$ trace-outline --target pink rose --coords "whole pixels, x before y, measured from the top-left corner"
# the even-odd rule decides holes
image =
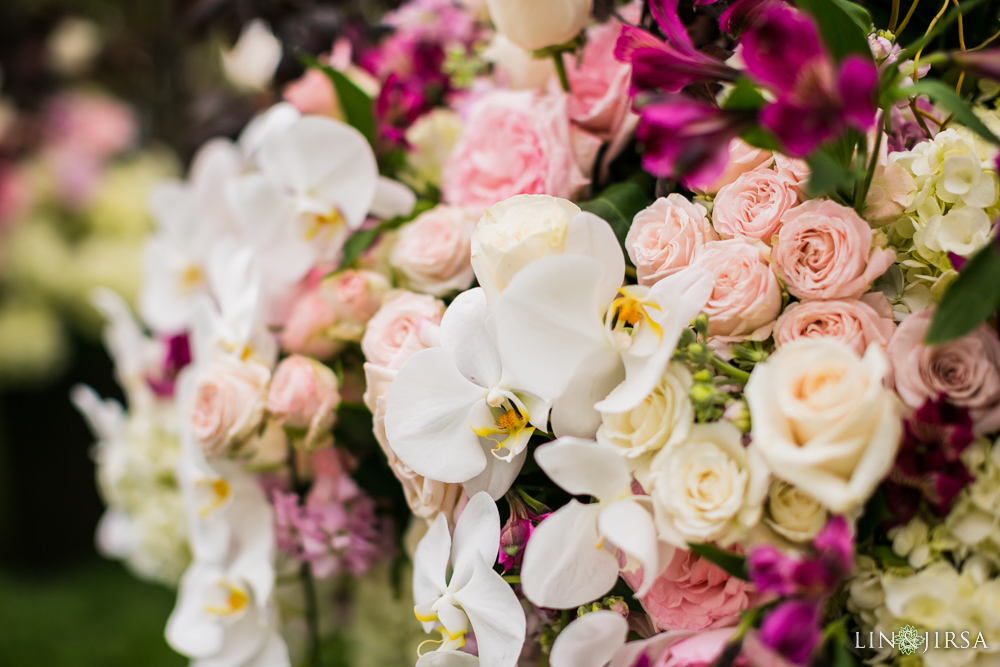
[[[895,330],[893,313],[884,295],[880,293],[868,293],[857,299],[806,301],[791,304],[777,320],[774,332],[775,343],[779,346],[803,338],[834,338],[850,346],[861,357],[869,345],[874,343],[885,350]]]
[[[798,195],[788,182],[771,169],[750,170],[741,175],[732,183],[720,189],[714,203],[713,212],[713,226],[724,237],[743,236],[758,239],[768,244],[778,232],[781,220],[787,211],[798,203]]]
[[[400,290],[393,295],[371,319],[361,341],[361,347],[368,362],[389,369],[398,370],[407,359],[419,350],[433,346],[445,307],[443,302],[430,296],[417,294]]]
[[[895,390],[908,407],[918,409],[925,401],[943,396],[951,402],[969,410],[976,434],[985,434],[1000,428],[1000,342],[995,331],[985,324],[966,336],[938,346],[928,346],[922,343],[933,318],[933,309],[908,315],[899,326],[888,347],[888,355],[893,369]]]
[[[729,159],[724,171],[716,180],[703,190],[704,194],[714,195],[719,192],[721,188],[734,182],[738,177],[747,172],[770,164],[774,157],[770,151],[752,146],[741,139],[735,137],[729,144]]]
[[[333,356],[341,347],[340,343],[325,335],[326,331],[336,323],[337,314],[333,306],[320,289],[316,288],[301,295],[294,303],[281,335],[282,347],[289,352],[307,355],[319,359],[327,359]]]
[[[828,200],[810,200],[787,212],[782,220],[778,240],[772,254],[778,271],[784,280],[789,292],[801,299],[822,299],[857,298],[869,289],[873,281],[884,273],[894,261],[895,253],[891,250],[873,246],[873,234],[868,224],[850,208]]]
[[[716,281],[711,297],[703,310],[709,317],[709,335],[727,341],[749,338],[753,340],[762,340],[769,337],[773,323],[780,312],[782,299],[779,283],[767,260],[767,248],[761,242],[744,239],[732,239],[707,243],[699,250],[693,263],[712,272]]]
[[[471,239],[476,223],[462,208],[441,205],[422,214],[400,229],[397,242],[391,254],[390,263],[399,273],[405,286],[416,291],[438,296],[444,295],[469,288],[475,277],[471,261]]]
[[[805,194],[805,190],[812,172],[804,160],[789,157],[779,153],[774,154],[774,170],[795,189],[802,201],[806,199]]]
[[[704,631],[672,644],[660,657],[654,664],[654,667],[709,667],[721,654],[735,632],[734,627]]]
[[[587,41],[580,58],[568,53],[563,56],[566,66],[571,89],[567,110],[570,119],[584,128],[606,140],[614,137],[630,115],[631,101],[628,92],[632,66],[617,61],[613,55],[623,26],[619,21],[612,19],[606,23],[592,27],[587,32]]]
[[[380,307],[382,297],[390,288],[386,278],[374,272],[362,270],[346,270],[325,278],[322,282],[300,295],[294,303],[282,333],[282,346],[288,352],[303,354],[318,359],[328,359],[341,349],[341,341],[359,341],[364,333],[366,323]]]
[[[307,450],[315,450],[325,444],[332,444],[329,431],[334,422],[335,412],[341,400],[336,376],[328,367],[312,359],[294,354],[282,361],[274,373],[267,399],[267,411],[282,425],[287,428],[306,431],[302,447]]]
[[[195,384],[193,400],[189,410],[189,421],[192,435],[208,456],[221,456],[233,453],[257,432],[263,418],[267,396],[267,384],[270,378],[270,371],[266,366],[255,361],[244,361],[227,355],[216,357],[200,372]]]
[[[528,91],[511,91],[497,90],[486,95],[473,106],[455,150],[444,167],[442,190],[446,202],[473,210],[477,215],[490,206],[519,194],[544,194],[569,199],[579,198],[589,184],[589,174],[600,141],[593,137],[586,137],[572,130],[566,113],[567,97],[562,94],[541,95]]]
[[[338,101],[332,83],[323,71],[315,68],[309,68],[301,77],[287,84],[283,91],[283,97],[285,101],[291,104],[302,114],[314,114],[327,116],[339,119],[342,117]]]
[[[699,630],[720,628],[737,624],[739,612],[756,604],[756,595],[751,584],[731,576],[713,564],[689,551],[677,549],[663,572],[654,582],[646,594],[639,598],[644,608],[659,629],[676,630]],[[636,590],[642,585],[643,574],[641,569],[634,573],[623,571],[622,576],[631,589]]]
[[[71,92],[58,95],[48,104],[45,115],[47,142],[54,151],[87,156],[102,160],[129,147],[137,136],[137,124],[134,112],[129,106],[115,99],[94,93]]]
[[[691,263],[698,249],[708,242],[719,239],[707,219],[706,210],[701,204],[691,202],[679,194],[669,194],[635,216],[625,241],[625,246],[631,260],[636,267],[639,284],[650,286],[662,279],[680,271]]]

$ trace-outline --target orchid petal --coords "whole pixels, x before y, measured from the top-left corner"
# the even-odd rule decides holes
[[[493,456],[489,451],[490,447],[487,440],[482,440],[486,466],[480,474],[464,482],[463,487],[468,495],[472,495],[482,492],[486,492],[495,500],[499,500],[510,488],[522,468],[528,453],[527,449],[512,457],[508,463]]]
[[[264,647],[246,667],[290,667],[291,663],[288,648],[283,638],[280,633],[276,631],[272,631],[269,636],[267,642]]]
[[[254,173],[237,178],[229,184],[225,193],[236,222],[240,227],[243,237],[254,247],[265,248],[280,235],[291,230],[297,214],[294,201],[276,188],[260,174]]]
[[[452,355],[456,368],[469,380],[482,387],[491,388],[497,385],[501,378],[501,360],[487,321],[491,314],[483,290],[476,288],[459,294],[445,312],[440,326],[442,348],[447,349]]]
[[[474,570],[470,581],[460,590],[455,593],[455,598],[468,616],[474,629],[479,650],[480,664],[484,667],[516,667],[525,639],[526,621],[522,606],[510,585],[476,554]]]
[[[464,652],[454,651],[434,651],[423,655],[418,659],[415,667],[475,667],[480,665],[479,658]]]
[[[564,251],[565,255],[576,255],[594,258],[600,262],[603,268],[600,285],[597,289],[599,303],[610,303],[615,297],[623,282],[625,271],[625,261],[620,244],[610,224],[603,219],[591,213],[581,212],[572,218],[568,227]]]
[[[177,602],[168,619],[165,634],[168,644],[177,651],[191,657],[205,657],[215,654],[223,645],[225,632],[223,627],[209,619],[203,609],[202,594],[205,588],[221,577],[222,572],[220,568],[195,562],[188,569],[182,577],[179,585]]]
[[[538,464],[551,480],[570,494],[592,496],[607,502],[613,501],[629,490],[631,483],[631,477],[624,459],[612,448],[579,438],[564,437],[552,442],[539,446],[534,453]]]
[[[390,219],[396,217],[407,216],[411,214],[416,203],[416,196],[408,187],[397,181],[380,176],[376,183],[376,187],[370,213],[374,217],[382,219]]]
[[[473,495],[459,517],[453,536],[452,559],[454,570],[450,583],[451,588],[460,588],[466,584],[471,577],[476,554],[491,567],[497,561],[500,541],[500,516],[496,504],[488,494],[483,492]]]
[[[641,596],[647,591],[659,574],[657,534],[653,518],[649,511],[633,499],[624,499],[609,504],[601,509],[598,521],[598,528],[601,535],[611,541],[618,548],[641,563],[644,571],[643,583],[636,595]]]
[[[413,580],[412,585],[414,602],[419,605],[432,601],[439,597],[447,587],[446,575],[451,556],[452,542],[445,513],[439,513],[417,546],[413,558]]]
[[[572,500],[538,525],[526,546],[521,573],[522,588],[526,597],[537,606],[555,609],[570,609],[591,601],[607,593],[614,586],[619,570],[618,562],[614,555],[601,547],[597,526],[599,505],[586,505]]]
[[[285,131],[302,117],[300,113],[291,103],[279,102],[251,120],[242,131],[238,139],[238,144],[245,161],[251,162],[267,138],[274,133],[281,133]]]
[[[553,402],[551,419],[553,433],[557,436],[572,436],[590,439],[594,437],[601,423],[601,415],[595,408],[595,404],[608,395],[625,378],[625,371],[619,354],[609,353],[608,349],[602,349],[581,363],[563,394]]]
[[[625,643],[628,632],[628,621],[615,611],[601,610],[586,614],[570,623],[557,637],[552,646],[550,657],[551,667],[604,667]]]

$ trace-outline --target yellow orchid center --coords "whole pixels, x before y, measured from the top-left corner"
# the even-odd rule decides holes
[[[181,294],[189,294],[195,291],[204,283],[205,277],[203,270],[198,266],[193,264],[186,267],[184,271],[180,274],[178,282],[178,289]]]
[[[225,479],[221,478],[199,480],[197,484],[203,498],[203,501],[198,511],[201,516],[205,517],[217,510],[226,505],[231,496],[232,492],[231,486]]]
[[[473,431],[478,435],[493,441],[494,445],[492,452],[497,458],[508,460],[524,448],[518,444],[524,444],[534,431],[534,427],[529,425],[528,415],[509,399],[505,398],[500,404],[495,406],[488,402],[493,419],[492,423],[473,426]]]
[[[614,332],[624,332],[631,333],[636,329],[640,322],[645,322],[662,340],[663,334],[662,329],[658,323],[654,320],[649,311],[657,311],[661,310],[659,306],[646,300],[648,290],[637,286],[631,285],[620,288],[619,292],[620,296],[613,301],[608,311],[609,328]]]
[[[334,208],[324,215],[317,214],[310,217],[310,222],[305,231],[304,236],[305,240],[309,241],[313,241],[321,235],[332,237],[336,232],[347,224],[346,219],[338,208]]]
[[[206,612],[213,615],[225,618],[231,617],[241,613],[245,610],[249,603],[250,599],[249,593],[243,588],[229,581],[220,581],[221,594],[215,604],[206,604],[204,607]]]

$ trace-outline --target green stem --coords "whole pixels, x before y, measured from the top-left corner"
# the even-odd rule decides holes
[[[504,581],[510,584],[521,584],[521,577],[517,575],[503,575],[502,577]]]
[[[878,162],[880,152],[884,126],[887,112],[883,110],[876,128],[876,135],[875,142],[864,179],[856,188],[855,195],[854,207],[859,216],[863,213],[866,201]]]
[[[320,643],[317,600],[314,579],[311,566],[308,561],[303,561],[300,566],[299,577],[302,583],[305,601],[305,609],[308,637],[308,667],[322,667]],[[299,477],[296,462],[297,449],[293,446],[289,446],[288,465],[291,484],[301,503],[307,489],[307,483]]]
[[[720,357],[713,352],[710,352],[712,355],[708,362],[717,370],[725,375],[742,383],[746,383],[750,378],[750,373],[742,370],[731,364]]]
[[[572,92],[563,56],[563,52],[557,52],[552,54],[553,61],[555,65],[556,72],[563,90],[568,93]]]

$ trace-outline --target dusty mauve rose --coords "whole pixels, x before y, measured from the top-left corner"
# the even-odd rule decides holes
[[[440,205],[422,214],[400,229],[397,242],[390,257],[390,263],[401,275],[405,288],[435,296],[441,296],[468,288],[475,279],[470,256],[470,242],[476,223],[463,208]]]
[[[756,604],[756,595],[751,584],[731,576],[717,566],[687,550],[675,549],[663,572],[654,582],[646,594],[639,599],[646,611],[660,630],[700,630],[725,627],[736,624],[740,612]],[[643,575],[641,569],[633,573],[624,570],[621,575],[631,589],[636,590],[642,585]]]
[[[635,216],[625,240],[625,246],[631,260],[636,267],[639,285],[651,286],[660,280],[680,271],[692,262],[697,252],[706,242],[719,240],[707,218],[705,207],[678,194],[672,194],[661,198]]]
[[[712,295],[703,310],[709,316],[709,335],[727,341],[743,339],[764,340],[770,335],[773,324],[781,309],[781,290],[777,278],[767,260],[767,247],[758,241],[746,239],[732,239],[707,243],[698,252],[692,264],[713,272],[715,284]]]
[[[443,302],[430,296],[417,294],[403,290],[388,294],[386,302],[368,323],[361,345],[367,361],[378,366],[397,371],[407,359],[419,350],[433,346],[445,307]]]
[[[729,159],[726,167],[722,174],[710,185],[701,191],[706,194],[715,196],[723,187],[732,183],[740,176],[746,172],[766,166],[773,162],[774,157],[770,151],[752,146],[741,139],[733,138],[729,146]]]
[[[561,94],[539,95],[530,91],[508,91],[498,90],[484,96],[472,108],[458,144],[444,168],[442,189],[445,201],[451,204],[466,207],[478,214],[490,206],[519,194],[544,194],[569,199],[577,198],[589,185],[588,175],[601,140],[571,128],[566,112],[567,97]]]
[[[952,403],[968,409],[973,422],[973,429],[978,434],[985,434],[1000,428],[1000,342],[995,331],[985,324],[966,336],[938,346],[927,346],[923,342],[935,312],[931,309],[907,316],[899,326],[889,345],[888,352],[893,371],[895,389],[906,405],[914,409],[921,407],[927,400],[942,396]]]
[[[787,211],[798,203],[798,195],[788,182],[771,169],[751,170],[740,176],[732,183],[721,188],[715,200],[713,210],[713,227],[724,237],[744,236],[757,239],[769,244],[780,228],[781,219]]]
[[[873,233],[867,222],[861,218],[850,208],[829,200],[810,200],[787,212],[781,222],[779,237],[772,256],[789,292],[802,299],[823,299],[856,298],[868,290],[872,282],[886,271],[896,258],[893,250],[873,246]]]
[[[264,415],[270,371],[267,366],[253,360],[244,361],[228,355],[221,355],[212,359],[198,374],[189,411],[191,434],[208,456],[221,456],[237,452],[240,446],[256,433]]]
[[[330,429],[334,423],[336,407],[341,403],[337,379],[331,369],[316,361],[300,355],[292,355],[281,362],[274,373],[267,399],[267,411],[285,428],[307,431],[301,446],[306,450],[313,451],[324,445],[332,444]]]
[[[895,330],[893,313],[884,295],[880,293],[867,293],[856,299],[799,302],[789,305],[776,322],[774,332],[775,343],[779,346],[801,339],[814,338],[834,338],[851,347],[859,356],[863,355],[869,344],[876,344],[885,350]]]

